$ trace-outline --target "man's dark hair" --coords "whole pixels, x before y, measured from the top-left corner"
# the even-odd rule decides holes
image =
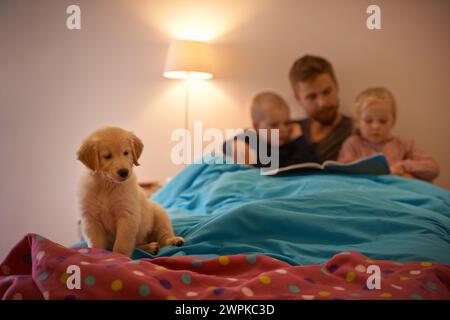
[[[329,74],[334,81],[337,82],[333,68],[330,62],[323,58],[318,56],[309,55],[305,55],[294,62],[290,70],[289,74],[289,78],[294,92],[296,91],[296,87],[299,82],[308,82],[313,80],[319,75],[324,73]]]

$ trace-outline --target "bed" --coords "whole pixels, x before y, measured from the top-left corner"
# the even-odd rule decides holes
[[[150,197],[168,209],[175,231],[186,239],[184,247],[163,247],[155,257],[136,248],[131,259],[108,251],[87,248],[85,242],[66,248],[40,235],[30,234],[20,240],[0,266],[0,296],[4,299],[262,299],[416,299],[450,299],[450,192],[429,183],[394,176],[336,175],[316,172],[287,174],[278,176],[262,176],[257,168],[239,165],[217,165],[205,163],[189,165],[160,190]],[[80,289],[69,290],[67,283],[74,280],[67,268],[71,265],[79,266],[80,273]]]

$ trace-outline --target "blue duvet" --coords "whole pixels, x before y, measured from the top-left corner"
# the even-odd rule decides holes
[[[168,209],[175,231],[187,240],[183,247],[164,247],[157,256],[192,255],[202,257],[213,257],[219,255],[246,253],[266,254],[294,265],[323,263],[337,253],[347,250],[355,250],[374,259],[405,261],[429,261],[450,264],[450,192],[425,182],[391,176],[338,175],[319,173],[278,176],[261,176],[258,169],[239,165],[222,165],[194,164],[187,167],[163,188],[150,198]],[[142,252],[135,252],[135,258],[148,255]]]

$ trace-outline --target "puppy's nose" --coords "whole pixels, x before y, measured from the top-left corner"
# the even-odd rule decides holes
[[[120,177],[125,178],[128,176],[129,170],[127,169],[121,169],[117,171],[117,173]]]

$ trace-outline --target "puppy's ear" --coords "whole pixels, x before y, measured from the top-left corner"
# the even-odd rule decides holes
[[[139,166],[138,160],[142,152],[143,148],[143,144],[141,140],[138,137],[131,133],[130,140],[132,148],[132,152],[133,160],[134,165]]]
[[[88,140],[81,145],[81,146],[77,153],[77,158],[86,166],[90,169],[94,171],[98,170],[99,166],[99,158],[97,149],[96,144],[95,142]]]

